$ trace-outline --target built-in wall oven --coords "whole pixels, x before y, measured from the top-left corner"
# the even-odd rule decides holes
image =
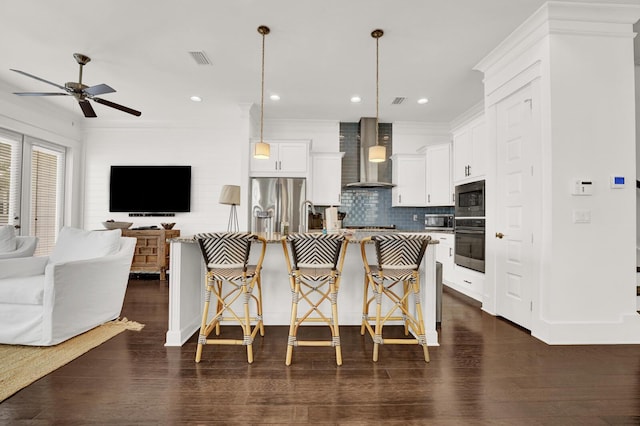
[[[457,265],[481,272],[485,272],[485,218],[463,218],[461,219],[456,219],[455,232],[455,253],[454,260]]]
[[[483,180],[456,186],[455,191],[455,227],[454,231],[455,235],[455,253],[454,260],[457,265],[481,272],[485,272],[485,181]]]

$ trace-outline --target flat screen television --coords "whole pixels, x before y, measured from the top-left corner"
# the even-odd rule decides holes
[[[123,165],[119,166],[111,166],[109,194],[109,212],[144,213],[167,213],[190,212],[191,188],[191,166],[174,166]]]

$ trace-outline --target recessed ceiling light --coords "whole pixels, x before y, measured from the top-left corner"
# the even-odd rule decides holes
[[[202,100],[202,98],[198,96],[194,96],[196,95],[192,96],[191,95],[190,100],[192,100],[194,102],[201,102]]]
[[[426,98],[421,98],[417,100],[418,104],[424,104],[428,103],[428,99]]]
[[[280,96],[276,94],[272,94],[271,96],[270,94],[270,99],[274,101],[276,101],[280,100]]]
[[[356,95],[354,96],[352,96],[350,100],[353,103],[360,103],[361,101],[361,97]]]

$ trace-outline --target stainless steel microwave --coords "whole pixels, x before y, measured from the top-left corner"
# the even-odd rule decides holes
[[[454,209],[456,218],[461,217],[485,217],[485,181],[483,180],[455,186],[455,209]]]
[[[425,230],[440,231],[452,231],[454,228],[454,216],[447,214],[425,214]]]

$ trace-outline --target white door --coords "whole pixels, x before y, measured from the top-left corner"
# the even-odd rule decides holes
[[[533,160],[532,111],[531,87],[527,86],[497,104],[496,115],[497,161],[496,188],[497,217],[496,224],[496,313],[501,316],[525,328],[530,329],[532,305],[532,282],[531,265],[533,261],[533,214],[535,207],[533,185]],[[492,234],[486,238],[495,238]]]

